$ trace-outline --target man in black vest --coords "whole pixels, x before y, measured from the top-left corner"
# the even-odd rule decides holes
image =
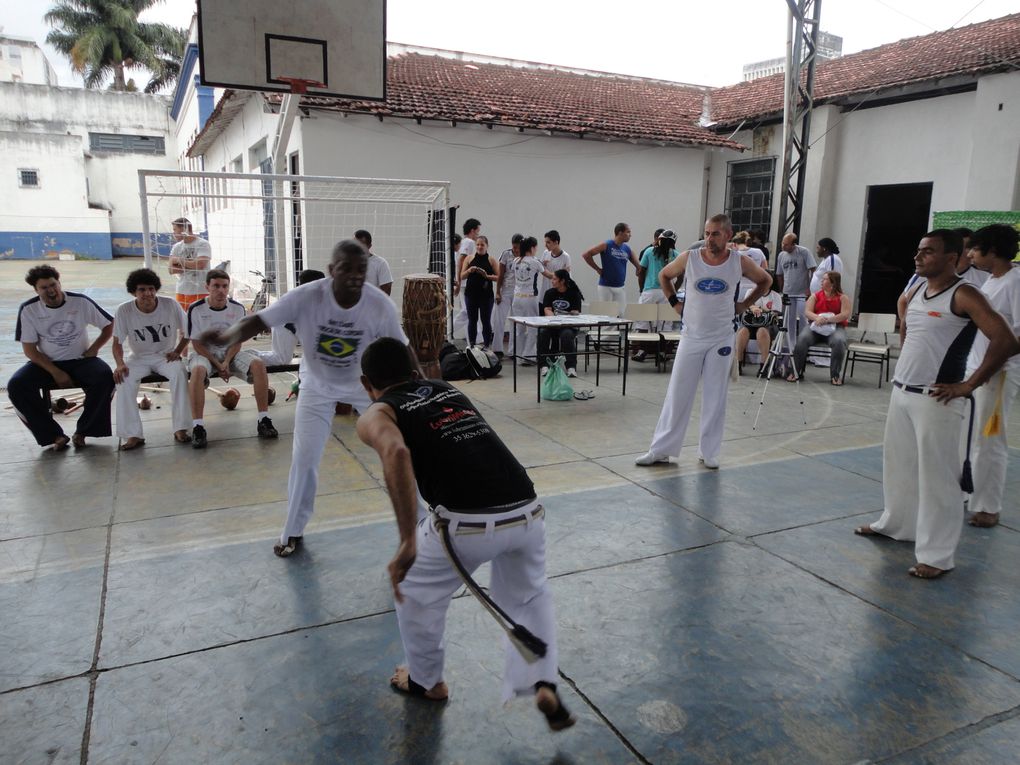
[[[399,528],[400,544],[389,568],[407,666],[397,668],[389,683],[398,691],[440,702],[449,696],[443,677],[445,616],[452,597],[462,580],[447,556],[442,538],[444,526],[453,552],[468,573],[491,560],[490,596],[514,623],[520,624],[546,644],[545,653],[530,664],[506,640],[507,660],[503,683],[504,701],[516,695],[533,694],[552,731],[569,727],[575,721],[556,693],[557,665],[554,608],[545,573],[544,513],[527,473],[463,393],[445,382],[421,379],[405,344],[391,338],[379,338],[361,356],[362,382],[373,402],[356,424],[359,438],[378,452]],[[433,513],[418,523],[416,487]],[[456,481],[451,478],[451,466],[456,466]]]

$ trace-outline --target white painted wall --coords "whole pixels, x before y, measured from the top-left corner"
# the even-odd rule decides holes
[[[956,210],[1016,210],[1020,188],[1017,169],[1020,161],[1020,130],[1017,126],[1017,112],[1020,108],[1020,72],[981,78],[976,92],[956,94],[843,113],[835,106],[820,106],[813,115],[801,239],[811,249],[820,237],[829,236],[839,243],[846,273],[842,284],[851,296],[858,278],[864,238],[867,190],[872,185],[933,182],[931,211]],[[775,252],[780,189],[782,129],[776,125],[738,133],[733,139],[755,149],[743,155],[724,150],[710,151],[708,207],[713,210],[725,207],[727,162],[764,156],[777,157],[776,180],[773,197],[773,234],[770,249]]]
[[[80,149],[80,139],[75,136],[0,132],[0,195],[4,202],[0,212],[0,231],[21,231],[44,232],[50,229],[59,231],[110,232],[110,215],[105,210],[89,209],[85,179],[85,160]],[[39,170],[39,185],[36,189],[19,187],[18,168]]]
[[[0,35],[0,82],[20,82],[24,83],[56,86],[58,82],[56,72],[41,49],[34,40]]]
[[[967,115],[971,136],[971,155],[963,210],[1020,210],[1020,71],[983,77],[980,81]]]
[[[109,229],[115,232],[141,232],[141,221],[137,175],[137,169],[177,169],[176,146],[166,98],[137,93],[123,93],[0,82],[0,131],[10,134],[75,137],[79,161],[75,166],[76,176],[64,176],[67,183],[84,188],[87,177],[89,202],[109,210]],[[162,136],[166,145],[166,155],[91,152],[89,146],[89,132]],[[34,198],[28,197],[25,204],[36,211],[28,217],[55,213],[58,217],[67,214],[58,194],[52,202],[47,198],[47,208],[34,208]],[[6,142],[0,142],[0,172],[10,175],[10,151]],[[38,230],[30,227],[45,224],[25,221],[5,230]]]
[[[612,236],[615,223],[627,221],[634,232],[631,244],[636,249],[648,245],[655,227],[671,227],[681,231],[697,231],[701,224],[704,154],[701,148],[662,147],[548,136],[473,125],[425,124],[357,115],[348,117],[316,113],[301,121],[304,174],[437,180],[451,182],[451,203],[458,205],[457,228],[470,216],[479,219],[496,255],[508,246],[513,232],[536,236],[541,246],[544,232],[555,227],[561,234],[563,248],[573,256],[573,274],[588,299],[595,299],[597,275],[580,260],[581,252]],[[631,299],[637,300],[637,280],[630,275]],[[377,242],[377,250],[386,255],[385,242]],[[322,263],[326,254],[315,255]]]

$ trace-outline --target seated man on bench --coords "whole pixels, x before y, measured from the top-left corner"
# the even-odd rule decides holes
[[[85,445],[85,437],[105,437],[111,435],[111,402],[114,391],[114,379],[109,366],[96,355],[113,333],[113,318],[88,296],[62,290],[58,271],[50,265],[39,265],[29,270],[24,280],[36,291],[36,297],[22,304],[19,309],[15,339],[21,342],[29,362],[16,372],[8,383],[9,397],[18,415],[32,433],[39,445],[62,451],[71,441],[77,449]],[[45,389],[81,387],[85,394],[84,408],[70,440],[54,420]],[[90,324],[100,329],[98,336],[90,345],[87,328]]]
[[[167,378],[170,388],[174,439],[178,444],[192,441],[188,431],[189,419],[188,380],[181,356],[188,343],[183,310],[175,299],[157,294],[162,285],[159,276],[151,269],[143,268],[130,272],[126,281],[127,292],[135,298],[120,305],[115,313],[113,351],[116,366],[113,379],[118,383],[116,402],[117,436],[124,440],[119,449],[125,451],[136,449],[145,443],[136,397],[143,377],[154,374]],[[126,359],[124,352],[125,343],[130,352]]]
[[[189,390],[193,420],[192,445],[196,450],[207,447],[207,435],[203,419],[207,381],[216,375],[226,382],[233,374],[245,381],[250,374],[257,406],[257,434],[260,439],[277,438],[278,433],[268,415],[268,377],[265,363],[254,350],[241,348],[241,341],[228,346],[209,344],[200,340],[204,332],[222,332],[245,317],[245,307],[229,297],[230,276],[220,269],[212,269],[206,273],[206,285],[209,295],[190,306],[187,317],[188,335],[194,350],[189,359]]]

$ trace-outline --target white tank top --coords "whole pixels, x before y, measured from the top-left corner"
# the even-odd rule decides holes
[[[685,274],[685,294],[682,335],[695,340],[719,341],[734,337],[738,324],[735,314],[735,305],[742,272],[741,253],[731,250],[728,259],[719,266],[708,265],[702,258],[702,249],[690,250]]]
[[[906,313],[907,335],[896,366],[894,379],[903,385],[929,386],[938,383],[954,383],[964,380],[966,360],[977,330],[976,326],[970,319],[954,314],[951,309],[954,293],[966,281],[960,277],[953,285],[930,297],[925,296],[927,284],[922,284],[909,301]]]

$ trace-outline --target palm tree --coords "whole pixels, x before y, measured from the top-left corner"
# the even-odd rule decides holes
[[[185,30],[164,24],[139,22],[139,14],[162,0],[59,0],[43,17],[54,28],[45,39],[71,60],[73,69],[83,75],[85,87],[98,88],[112,74],[112,90],[126,90],[125,69],[144,68],[153,74],[145,92],[152,92],[174,82],[179,72],[180,62],[187,36]]]

